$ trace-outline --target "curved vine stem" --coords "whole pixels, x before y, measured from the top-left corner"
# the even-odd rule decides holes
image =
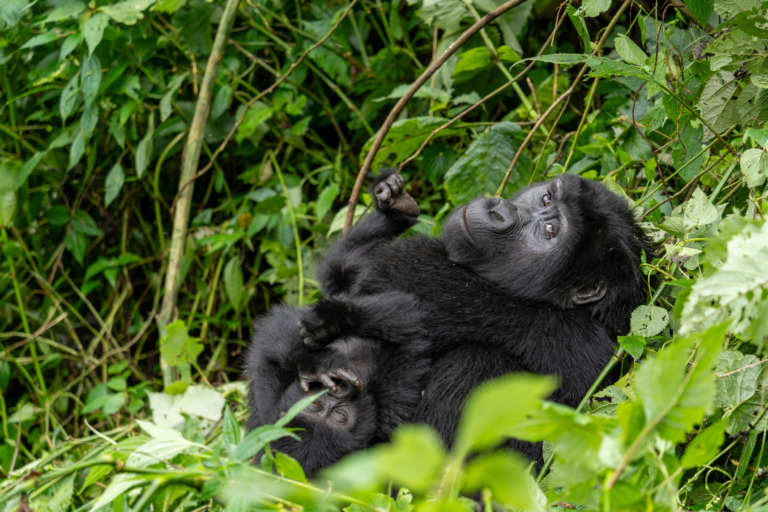
[[[418,90],[466,41],[499,16],[525,0],[508,0],[495,9],[489,12],[465,31],[422,73],[395,105],[392,109],[379,130],[368,152],[361,168],[358,172],[348,204],[348,208],[343,231],[345,235],[353,221],[355,208],[359,197],[366,174],[370,170],[374,157],[381,146],[386,135],[397,117],[408,102]]]

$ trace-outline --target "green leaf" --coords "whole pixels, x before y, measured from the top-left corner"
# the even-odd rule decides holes
[[[104,30],[108,26],[109,22],[108,16],[102,12],[98,12],[89,18],[83,28],[83,37],[85,38],[89,52],[89,56],[91,56],[96,48],[100,43],[103,37]]]
[[[85,134],[81,132],[78,132],[75,137],[70,147],[69,156],[69,162],[66,170],[71,170],[74,166],[78,164],[84,154],[87,138]]]
[[[472,451],[479,451],[493,447],[504,440],[518,423],[522,422],[527,415],[541,406],[541,401],[548,396],[557,388],[556,381],[551,377],[537,376],[525,374],[512,374],[480,385],[471,394],[464,405],[453,448],[459,453],[466,453]]]
[[[172,112],[172,98],[186,78],[187,74],[179,74],[181,75],[176,75],[169,81],[167,92],[162,97],[160,103],[160,116],[161,122],[166,121],[170,116]]]
[[[95,99],[98,93],[101,80],[101,64],[99,58],[93,54],[92,56],[85,58],[83,64],[81,72],[81,90],[86,105],[90,105]]]
[[[45,17],[39,22],[42,23],[56,22],[76,17],[80,15],[86,9],[86,5],[82,2],[78,0],[69,0],[61,4],[48,12]]]
[[[199,354],[203,351],[203,346],[199,339],[188,334],[187,328],[182,320],[177,320],[167,326],[167,335],[161,338],[160,343],[160,348],[161,356],[168,365],[173,366],[179,366],[183,364],[195,363]]]
[[[82,36],[79,34],[69,34],[64,40],[61,47],[59,57],[60,61],[64,59],[69,55],[79,46],[82,41]]]
[[[596,17],[598,16],[610,8],[611,0],[585,0],[579,8],[576,13],[578,15],[583,15],[587,17]]]
[[[637,360],[642,357],[646,345],[646,341],[645,337],[633,335],[635,336],[619,336],[618,339],[619,346],[627,352],[633,359]]]
[[[142,138],[137,147],[135,158],[135,168],[137,176],[141,178],[150,164],[153,150],[153,140],[154,130],[152,126],[152,122],[150,119],[150,127],[145,136]]]
[[[342,231],[345,221],[348,209],[348,205],[343,207],[335,214],[328,231],[327,236],[330,236],[335,233]],[[353,223],[357,222],[367,210],[365,206],[357,204],[355,207],[353,218]]]
[[[239,127],[235,138],[238,144],[239,144],[246,138],[253,134],[256,129],[261,123],[265,122],[271,118],[273,114],[272,108],[259,100],[248,108]]]
[[[108,207],[114,200],[117,197],[123,186],[125,181],[125,175],[122,167],[119,162],[113,165],[108,174],[105,181],[105,185],[104,208]]]
[[[490,490],[494,501],[499,502],[507,508],[527,511],[546,510],[539,498],[544,498],[527,469],[528,461],[510,451],[506,451],[483,455],[470,461],[465,469],[464,490],[471,494],[486,488]]]
[[[762,337],[756,338],[751,337],[754,327],[768,322],[768,313],[763,306],[768,300],[768,239],[768,223],[745,223],[740,230],[727,241],[727,260],[716,269],[697,280],[683,309],[679,330],[683,334],[691,333],[721,322],[731,321],[729,331],[760,346],[764,343]]]
[[[57,40],[58,38],[57,34],[53,32],[48,32],[32,37],[25,41],[21,48],[23,49],[34,48],[40,46],[45,45]]]
[[[0,161],[0,226],[4,227],[12,225],[12,221],[17,199],[16,190],[16,185],[20,164],[19,162]]]
[[[73,500],[75,475],[73,474],[64,478],[54,485],[53,489],[48,491],[44,494],[36,494],[34,498],[30,501],[28,509],[36,511],[55,512],[64,512],[69,509]]]
[[[445,187],[451,201],[455,204],[464,203],[478,196],[495,194],[518,148],[513,136],[521,130],[518,126],[509,122],[501,122],[484,131],[469,147],[466,152],[447,172],[445,176]]]
[[[225,405],[224,419],[222,426],[222,435],[225,445],[233,449],[241,442],[241,434],[240,425],[228,405]]]
[[[684,226],[689,230],[695,227],[708,225],[719,221],[721,216],[717,208],[711,202],[701,189],[696,188],[690,199],[682,207]]]
[[[591,51],[591,42],[585,20],[583,16],[578,16],[574,7],[570,5],[566,5],[566,13],[576,29],[581,41],[583,49],[587,52]]]
[[[696,336],[676,341],[666,346],[657,358],[643,364],[637,372],[636,381],[636,391],[645,413],[646,425],[651,425],[658,435],[672,442],[682,442],[685,438],[685,434],[696,424],[700,422],[711,405],[715,390],[713,375],[711,370],[721,349],[725,335],[725,326],[719,325]],[[698,341],[698,345],[695,359],[689,364],[691,347]]]
[[[79,84],[79,74],[75,74],[64,87],[61,93],[59,102],[60,114],[63,121],[70,115],[76,103]]]
[[[232,99],[232,88],[228,83],[219,88],[214,98],[211,109],[211,118],[215,119],[221,116],[230,106]]]
[[[68,232],[65,237],[65,247],[70,251],[77,262],[82,265],[84,261],[84,256],[87,244],[87,239],[82,233],[78,233],[73,229]]]
[[[14,190],[20,189],[37,166],[44,156],[46,156],[47,152],[43,151],[34,154],[30,159],[26,161],[17,175]]]
[[[325,187],[320,193],[315,206],[316,214],[318,221],[322,220],[332,207],[334,201],[338,195],[340,190],[338,184],[335,183]]]
[[[102,6],[101,11],[105,13],[111,18],[116,21],[128,25],[134,25],[138,20],[143,18],[143,12],[155,3],[156,0],[128,0],[107,6]]]
[[[229,260],[224,269],[224,282],[226,294],[236,312],[240,312],[244,304],[243,301],[244,282],[241,264],[238,256],[236,256]]]
[[[714,6],[714,0],[685,0],[685,4],[702,27],[706,27],[708,19],[712,13]]]
[[[620,57],[626,62],[640,67],[644,66],[648,55],[628,37],[623,34],[618,34],[615,39],[615,48]]]
[[[726,422],[721,420],[703,430],[697,436],[688,446],[681,460],[682,466],[686,468],[694,468],[708,463],[716,457],[724,440],[724,433]]]
[[[273,454],[274,458],[275,472],[284,477],[296,481],[305,483],[308,481],[305,473],[298,461],[288,455],[277,452]]]
[[[738,81],[734,78],[732,73],[726,72],[721,72],[712,76],[705,85],[700,95],[698,107],[704,120],[708,122],[716,131],[721,132],[740,121],[737,107],[735,94],[738,89]]]
[[[154,8],[155,11],[171,14],[177,11],[186,5],[187,0],[159,0],[156,4]]]
[[[651,305],[641,305],[632,312],[631,319],[631,333],[645,338],[654,336],[660,333],[668,324],[669,315],[666,309]]]
[[[11,28],[17,24],[25,13],[34,3],[30,0],[3,0],[0,4],[0,29],[4,28],[8,29]]]
[[[93,218],[84,210],[82,209],[76,211],[72,221],[72,226],[73,230],[86,236],[93,237],[100,236],[101,232]]]
[[[286,437],[290,437],[298,441],[299,437],[284,428],[271,425],[263,425],[249,432],[237,446],[231,455],[231,460],[238,462],[245,462],[254,456],[266,446],[270,442]]]
[[[768,176],[768,156],[763,149],[748,149],[742,153],[740,161],[741,169],[744,175],[745,182],[749,188],[754,188],[763,184]]]
[[[484,46],[480,46],[465,51],[460,55],[451,75],[454,78],[463,73],[466,79],[470,78],[478,73],[491,67],[492,63],[492,56],[489,49]]]
[[[440,117],[427,117],[412,118],[396,122],[388,132],[372,164],[372,169],[377,170],[385,166],[394,166],[412,155],[434,130],[446,123],[447,119]],[[450,136],[460,133],[454,128],[449,128],[438,133],[436,137]],[[372,145],[373,137],[371,137],[361,151],[361,162]]]

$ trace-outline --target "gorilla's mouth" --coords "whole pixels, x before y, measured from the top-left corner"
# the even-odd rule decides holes
[[[468,204],[465,204],[461,210],[461,226],[466,238],[473,247],[477,248],[476,242],[472,236],[469,228],[467,220],[467,216]]]

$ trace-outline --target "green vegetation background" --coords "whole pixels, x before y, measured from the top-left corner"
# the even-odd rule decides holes
[[[466,40],[406,103],[372,161],[372,170],[401,164],[422,210],[419,232],[436,232],[446,211],[480,193],[510,195],[525,185],[565,171],[601,181],[630,201],[655,247],[644,263],[649,302],[633,314],[631,332],[619,340],[624,378],[585,402],[580,412],[542,401],[554,384],[544,377],[512,376],[479,390],[468,405],[455,446],[447,451],[430,429],[409,426],[397,432],[393,443],[347,459],[312,483],[289,457],[270,451],[253,466],[249,460],[274,438],[291,434],[281,424],[245,434],[240,424],[247,413],[240,365],[253,319],[276,302],[305,305],[318,297],[313,265],[342,226],[356,177],[385,119],[416,79],[473,24],[503,4],[497,0],[209,1],[200,0],[1,0],[0,5],[0,498],[0,512],[104,510],[467,510],[494,506],[525,510],[768,510],[765,340],[768,333],[768,225],[764,224],[768,138],[768,4],[755,0],[695,0],[659,5],[640,0],[529,1],[504,3],[505,12]],[[488,451],[507,436],[551,440],[552,471],[536,476],[513,453]],[[362,214],[369,199],[363,192],[353,213]]]

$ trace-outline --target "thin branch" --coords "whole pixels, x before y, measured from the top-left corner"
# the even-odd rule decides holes
[[[502,14],[525,0],[509,0],[488,13],[464,32],[425,70],[400,99],[390,112],[376,136],[361,168],[358,173],[348,204],[348,209],[343,232],[347,232],[352,223],[355,207],[359,197],[364,179],[372,164],[374,158],[389,130],[397,117],[408,102],[418,90],[467,40]]]
[[[210,109],[213,89],[217,74],[219,64],[223,56],[225,44],[234,21],[239,0],[228,0],[218,28],[210,56],[207,62],[186,145],[183,153],[178,199],[175,210],[171,244],[162,305],[158,319],[158,326],[161,333],[165,331],[165,326],[169,321],[174,311],[181,279],[181,270],[190,211],[193,187],[184,185],[194,174],[198,164],[203,141],[204,130]]]

